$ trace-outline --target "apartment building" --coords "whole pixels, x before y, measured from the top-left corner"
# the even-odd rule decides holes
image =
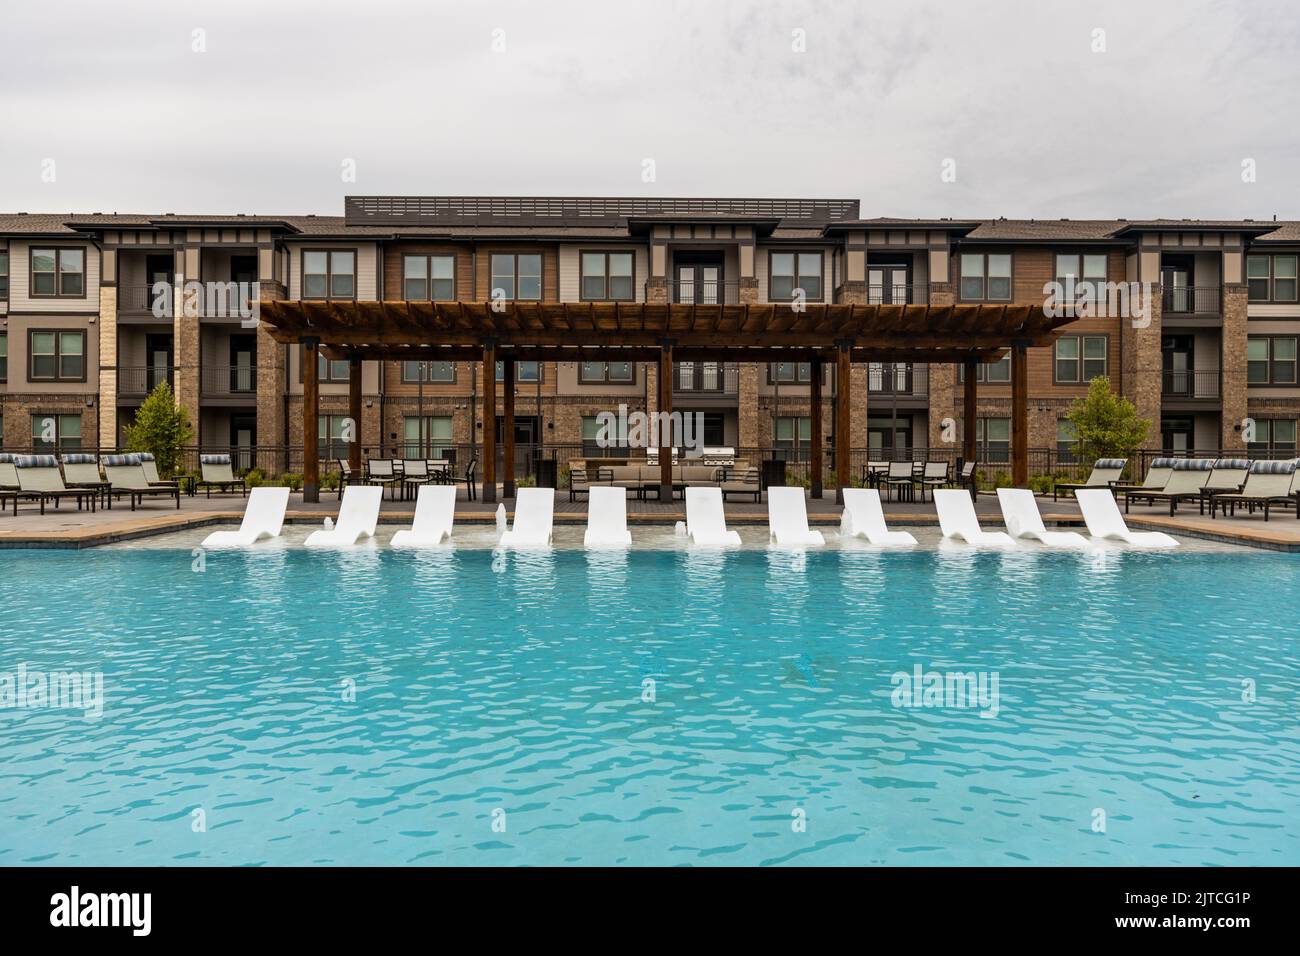
[[[205,451],[233,450],[242,464],[290,470],[301,464],[302,356],[249,318],[246,299],[460,301],[622,302],[753,303],[791,302],[1051,305],[1047,285],[1143,284],[1153,295],[1140,314],[1093,314],[1070,323],[1052,347],[1029,349],[1028,365],[1030,446],[1067,454],[1073,439],[1063,415],[1093,377],[1103,374],[1154,423],[1148,447],[1179,451],[1228,449],[1280,455],[1295,450],[1300,397],[1298,376],[1300,223],[1173,220],[987,220],[862,218],[858,200],[431,197],[347,197],[343,216],[0,214],[0,439],[6,449],[115,449],[144,397],[160,380],[170,381]],[[702,413],[705,445],[733,447],[748,455],[806,454],[810,428],[808,364],[686,363],[674,366],[673,408]],[[362,432],[365,455],[433,453],[482,441],[482,403],[485,387],[478,362],[364,362]],[[591,448],[599,412],[655,407],[657,368],[645,362],[520,362],[517,371],[515,440],[524,448]],[[961,442],[963,383],[957,366],[867,363],[853,366],[852,446],[877,452],[912,452]],[[1010,362],[1006,359],[978,368],[978,447],[984,460],[1004,460],[1010,440]],[[328,458],[339,451],[348,405],[348,363],[320,358],[320,437]]]

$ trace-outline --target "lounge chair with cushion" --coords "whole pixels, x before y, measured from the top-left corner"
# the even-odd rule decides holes
[[[110,485],[101,475],[99,463],[95,455],[82,453],[62,455],[64,482],[69,488],[83,488],[97,491],[105,504],[111,507]]]
[[[551,546],[553,530],[554,488],[523,488],[517,490],[515,504],[513,526],[502,534],[499,544],[501,548],[545,548]]]
[[[1046,529],[1033,493],[1030,489],[1010,488],[998,488],[997,493],[1006,528],[1012,538],[1036,540],[1045,545],[1055,548],[1082,548],[1088,546],[1088,542],[1079,532],[1051,531]]]
[[[456,489],[454,485],[424,484],[417,490],[416,507],[412,528],[397,531],[391,541],[392,548],[415,548],[439,546],[452,537],[456,499]]]
[[[201,544],[203,548],[231,548],[248,547],[264,538],[274,538],[280,535],[289,499],[290,488],[286,487],[257,487],[250,491],[240,529],[233,531],[217,531],[208,535]]]
[[[1053,483],[1053,499],[1058,500],[1059,494],[1064,491],[1074,492],[1082,488],[1104,488],[1109,489],[1121,480],[1122,474],[1127,464],[1127,459],[1121,458],[1112,459],[1097,459],[1087,480],[1082,483]]]
[[[110,482],[110,493],[119,498],[124,495],[129,497],[132,510],[143,503],[145,497],[161,496],[174,498],[176,508],[180,508],[180,494],[178,485],[162,486],[152,485],[148,482],[138,454],[130,453],[119,455],[108,455],[103,457],[102,461],[105,478]]]
[[[768,489],[769,541],[781,547],[803,547],[825,545],[824,537],[821,531],[809,528],[806,509],[805,493],[802,487],[773,486]]]
[[[1248,459],[1222,458],[1217,461],[1202,491],[1203,496],[1200,505],[1200,513],[1205,514],[1205,507],[1212,495],[1241,491],[1247,480],[1252,462]]]
[[[761,501],[762,491],[759,470],[751,465],[746,465],[731,473],[727,480],[721,483],[720,488],[724,503],[730,495],[751,496],[756,503]],[[702,483],[693,487],[705,487]],[[769,488],[769,503],[771,493],[773,489]],[[797,489],[802,496],[802,488]]]
[[[738,533],[727,529],[721,488],[688,487],[685,492],[687,521],[677,523],[676,533],[687,537],[692,544],[704,547],[717,547],[738,546],[742,543]]]
[[[377,526],[383,491],[382,486],[356,485],[347,488],[341,502],[338,518],[333,528],[318,530],[309,535],[303,544],[308,547],[350,547],[363,537],[373,537]]]
[[[19,455],[14,460],[19,486],[18,496],[39,502],[41,515],[45,513],[45,503],[50,500],[57,506],[64,498],[76,498],[80,510],[83,504],[93,512],[99,489],[69,488],[65,485],[54,455]],[[16,497],[14,506],[16,515]]]
[[[861,537],[876,546],[915,546],[917,542],[914,536],[907,532],[889,530],[886,524],[878,490],[847,488],[843,490],[844,504],[840,530],[841,536]]]
[[[1187,500],[1201,500],[1215,464],[1213,459],[1193,459],[1181,458],[1175,460],[1171,474],[1163,489],[1158,491],[1132,490],[1124,492],[1125,512],[1129,511],[1131,503],[1136,500],[1152,504],[1168,502],[1170,516],[1174,515],[1179,502]]]
[[[1170,457],[1162,457],[1153,459],[1141,484],[1119,484],[1112,486],[1112,491],[1117,494],[1133,492],[1152,491],[1162,491],[1172,474],[1176,458]]]
[[[1178,546],[1180,542],[1164,532],[1139,532],[1129,530],[1115,498],[1109,488],[1083,488],[1076,491],[1076,498],[1091,537],[1096,540],[1115,540],[1140,548],[1165,548]]]
[[[961,540],[972,546],[1005,548],[1014,547],[1014,540],[1005,532],[986,532],[981,529],[971,498],[964,489],[936,489],[933,496],[942,533],[945,538]]]
[[[5,501],[12,501],[14,514],[17,515],[17,500],[20,490],[18,475],[13,462],[16,456],[10,453],[0,453],[0,511],[3,511]]]
[[[1269,520],[1270,506],[1276,504],[1290,505],[1296,495],[1297,460],[1259,460],[1252,464],[1246,481],[1241,491],[1216,494],[1210,498],[1211,516],[1216,517],[1220,508],[1227,517],[1234,517],[1238,505],[1246,505],[1253,513],[1254,507],[1262,507],[1265,521]],[[1297,502],[1297,514],[1300,515],[1300,502]]]
[[[160,478],[154,454],[146,452],[138,452],[138,456],[147,481],[150,485],[171,486],[178,484],[177,480],[164,480]]]
[[[200,455],[200,478],[196,483],[196,487],[204,487],[207,497],[211,497],[212,489],[216,488],[222,493],[238,489],[242,495],[247,495],[247,484],[244,478],[234,476],[230,454],[214,454],[210,455]]]
[[[627,489],[619,487],[598,486],[589,488],[588,521],[583,544],[589,548],[613,548],[630,546],[632,541],[626,518]]]

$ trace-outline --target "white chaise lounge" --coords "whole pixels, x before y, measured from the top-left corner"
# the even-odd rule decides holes
[[[708,547],[740,546],[741,542],[739,534],[726,528],[723,500],[720,487],[686,487],[685,494],[687,521],[677,523],[677,533],[685,535],[693,545]]]
[[[291,490],[287,487],[257,487],[252,489],[249,495],[240,528],[235,531],[217,531],[210,534],[203,540],[201,547],[210,549],[248,547],[264,538],[274,538],[280,535]]]
[[[1137,532],[1129,530],[1112,492],[1108,488],[1096,489],[1079,488],[1075,493],[1077,501],[1090,534],[1094,539],[1117,540],[1138,548],[1164,548],[1178,546],[1179,542],[1169,535],[1161,532]]]
[[[773,486],[768,488],[768,505],[770,542],[782,547],[824,546],[824,536],[820,531],[809,528],[806,509],[805,494],[802,487]]]
[[[918,543],[912,534],[902,531],[890,531],[886,525],[879,493],[876,489],[845,488],[843,492],[844,504],[840,530],[842,536],[861,537],[876,546],[914,546]]]
[[[627,489],[620,487],[591,486],[588,491],[588,523],[584,538],[584,545],[589,548],[613,548],[630,546],[632,542],[631,534],[627,527],[626,511]]]
[[[973,546],[1006,548],[1014,546],[1014,540],[1004,532],[986,532],[981,529],[969,492],[963,489],[935,489],[933,496],[939,519],[941,530],[945,538],[961,540]]]
[[[306,547],[344,547],[353,545],[362,537],[372,537],[376,529],[383,491],[383,486],[356,486],[347,486],[344,491],[337,523],[333,529],[314,531],[305,541]]]
[[[422,484],[417,491],[416,507],[412,527],[395,532],[391,541],[392,548],[418,548],[439,546],[452,536],[456,498],[456,486],[450,485]]]
[[[1046,529],[1033,492],[1029,489],[1009,488],[998,488],[997,492],[1004,522],[1011,537],[1019,539],[1032,539],[1052,548],[1085,548],[1089,546],[1088,540],[1076,531],[1050,531]]]
[[[513,526],[502,534],[499,545],[504,548],[537,548],[548,547],[552,543],[554,490],[549,488],[525,488],[517,490]]]

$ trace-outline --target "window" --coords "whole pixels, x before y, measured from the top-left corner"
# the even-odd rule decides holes
[[[579,384],[631,384],[634,380],[634,368],[631,362],[584,362],[579,364]]]
[[[321,460],[334,460],[348,457],[351,443],[345,439],[348,417],[340,415],[319,415],[318,420],[318,455]]]
[[[978,418],[976,422],[976,441],[979,460],[989,462],[1008,462],[1010,447],[1010,418]]]
[[[7,382],[8,359],[7,348],[7,332],[0,331],[0,383]]]
[[[421,381],[428,383],[454,383],[456,378],[455,373],[455,363],[431,361],[420,362],[416,361],[402,361],[402,383],[417,383]]]
[[[807,417],[778,417],[774,423],[774,448],[792,450],[801,447],[810,447],[811,437],[811,420]]]
[[[493,254],[490,259],[491,267],[491,277],[490,298],[525,301],[540,301],[542,297],[542,257],[537,254]]]
[[[631,301],[635,298],[634,289],[633,254],[629,252],[583,252],[580,257],[581,278],[580,283],[580,299],[587,300]]]
[[[319,350],[317,354],[318,360],[317,374],[319,383],[348,383],[350,378],[350,363],[346,360],[328,360]],[[300,350],[299,372],[300,370],[299,381],[303,381],[302,373],[306,363],[306,356],[305,345]]]
[[[1073,384],[1090,382],[1093,378],[1107,374],[1108,338],[1103,336],[1064,336],[1057,339],[1055,350],[1054,379],[1055,384]]]
[[[964,300],[1010,301],[1012,296],[1011,276],[1012,272],[1012,256],[1008,253],[999,254],[963,253],[960,257],[961,274],[960,285],[960,296]]]
[[[519,361],[515,362],[516,370],[516,384],[523,383],[536,383],[540,381],[540,362],[534,361]],[[504,381],[504,361],[497,361],[495,372],[495,379],[499,383]]]
[[[810,382],[811,376],[811,363],[776,362],[778,363],[769,363],[768,372],[768,383],[793,384],[806,384]]]
[[[1011,354],[1008,350],[996,362],[978,363],[976,367],[976,382],[996,384],[1005,384],[1010,382],[1011,372]],[[965,365],[958,365],[958,381],[964,383]]]
[[[1062,463],[1072,463],[1076,461],[1076,453],[1078,441],[1077,429],[1073,422],[1068,419],[1062,418],[1057,420],[1056,433],[1057,450]]]
[[[1255,430],[1254,441],[1248,443],[1248,449],[1253,452],[1271,452],[1294,453],[1296,449],[1296,419],[1257,419],[1254,424]]]
[[[1297,336],[1251,336],[1248,340],[1248,385],[1297,385]]]
[[[406,255],[403,259],[403,299],[418,301],[451,301],[455,299],[455,257],[451,255]]]
[[[330,251],[304,251],[302,261],[303,280],[302,285],[302,298],[307,299],[351,299],[356,297],[356,252],[351,250]]]
[[[32,248],[31,253],[31,281],[30,294],[35,297],[85,297],[85,250],[81,248]]]
[[[1107,256],[1103,254],[1058,254],[1056,258],[1056,282],[1061,285],[1063,290],[1068,290],[1072,280],[1075,296],[1082,286],[1092,287],[1093,303],[1101,301],[1107,279]]]
[[[1280,255],[1251,255],[1247,257],[1248,298],[1250,302],[1293,303],[1297,301],[1297,264],[1300,257],[1294,254]]]
[[[770,254],[769,301],[789,301],[793,299],[796,289],[801,289],[807,301],[820,301],[823,297],[823,261],[821,252],[774,252]]]
[[[9,287],[9,255],[7,251],[0,250],[0,299],[7,299]]]
[[[76,451],[81,449],[81,414],[74,414],[33,413],[31,419],[32,448],[38,452],[57,452]]]
[[[403,418],[404,456],[411,458],[442,458],[444,450],[453,446],[453,421],[451,416],[423,416],[423,442],[421,442],[421,418],[417,416],[407,416]]]
[[[34,330],[29,333],[29,380],[34,381],[59,381],[82,382],[86,381],[85,364],[85,331],[38,331]]]

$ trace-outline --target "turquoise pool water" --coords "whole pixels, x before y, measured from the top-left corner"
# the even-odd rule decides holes
[[[381,550],[332,555],[290,549],[250,555],[210,553],[197,573],[189,551],[0,552],[0,671],[102,671],[103,716],[49,708],[0,709],[0,864],[1300,864],[1299,559],[1275,554],[826,553],[698,555],[670,551],[590,556],[578,550],[500,558],[481,550],[405,556]],[[895,674],[918,667],[998,676],[996,717],[971,707],[894,707]],[[1243,681],[1254,681],[1255,701],[1243,701]]]

